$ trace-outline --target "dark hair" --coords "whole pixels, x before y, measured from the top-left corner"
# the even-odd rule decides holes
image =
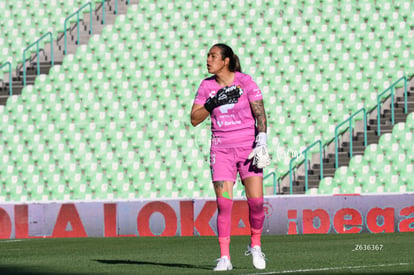
[[[242,72],[242,71],[239,59],[237,55],[233,52],[232,48],[225,44],[221,43],[217,43],[212,47],[216,47],[220,48],[223,61],[225,58],[229,58],[230,62],[229,63],[229,70],[232,72]]]

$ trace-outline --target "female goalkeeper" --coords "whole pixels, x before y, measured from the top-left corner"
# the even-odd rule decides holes
[[[212,134],[210,154],[210,163],[212,179],[217,199],[218,214],[217,219],[217,229],[221,255],[214,271],[232,270],[229,251],[232,207],[233,203],[233,187],[239,174],[245,189],[249,208],[249,219],[251,231],[251,241],[245,255],[252,255],[254,268],[265,269],[266,263],[261,248],[261,235],[265,218],[263,204],[263,168],[271,164],[267,149],[266,138],[267,125],[262,94],[260,89],[250,76],[241,72],[241,67],[238,58],[230,47],[224,44],[215,44],[209,51],[207,57],[207,69],[212,76],[203,80],[198,88],[192,108],[191,115],[191,122],[194,127],[203,122],[210,114]]]

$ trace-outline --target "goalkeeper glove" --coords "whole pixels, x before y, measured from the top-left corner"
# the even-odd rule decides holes
[[[221,88],[216,94],[216,95],[207,99],[205,104],[204,105],[207,111],[211,113],[213,109],[219,106],[225,105],[228,104],[237,103],[239,98],[242,94],[243,93],[239,86],[234,85],[229,87],[228,86]]]
[[[249,153],[248,159],[253,161],[253,165],[257,167],[258,168],[264,168],[270,165],[271,161],[268,151],[267,146],[267,138],[266,133],[261,132],[256,136],[255,147],[250,154]]]

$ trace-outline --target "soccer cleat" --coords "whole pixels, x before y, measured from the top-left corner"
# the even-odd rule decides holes
[[[227,256],[220,257],[222,258],[217,259],[217,266],[212,270],[217,271],[225,271],[232,270],[233,267],[232,266],[231,262],[228,258]]]
[[[266,267],[265,255],[266,254],[262,253],[261,248],[260,246],[255,246],[252,248],[250,244],[249,244],[245,253],[245,257],[246,256],[252,255],[253,263],[254,267],[257,269],[265,269]]]

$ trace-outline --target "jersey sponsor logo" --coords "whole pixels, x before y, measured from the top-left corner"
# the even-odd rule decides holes
[[[218,91],[213,91],[215,90],[211,91],[209,94],[209,97],[213,97],[217,92]]]
[[[222,114],[227,114],[229,110],[233,109],[235,105],[234,103],[232,104],[228,104],[220,106],[219,109]]]
[[[226,126],[233,125],[237,125],[241,124],[241,121],[228,121],[224,122],[224,125]]]
[[[220,127],[225,126],[238,125],[242,124],[240,120],[236,121],[217,121],[217,125]]]
[[[257,89],[254,89],[254,97],[256,98],[261,97],[261,90],[259,88],[255,88]]]

